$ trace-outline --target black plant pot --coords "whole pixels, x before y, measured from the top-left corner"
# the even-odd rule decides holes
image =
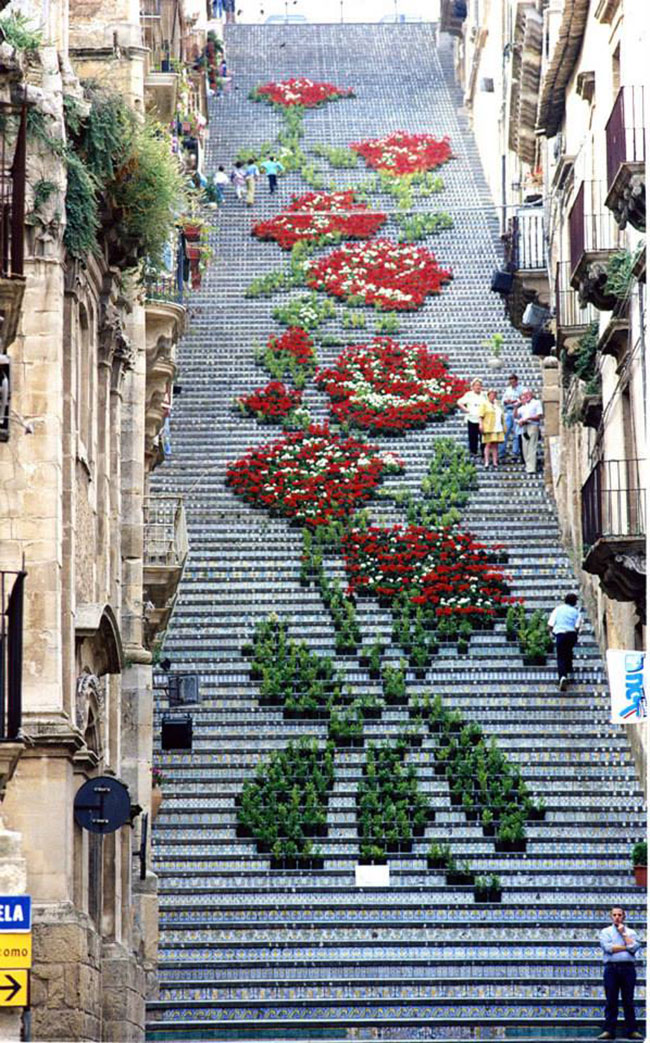
[[[250,829],[246,826],[238,823],[236,827],[236,836],[239,838],[248,838],[252,835]]]
[[[492,837],[496,835],[496,823],[492,823],[487,825],[484,824],[482,827],[484,837]]]
[[[367,720],[380,720],[382,711],[380,707],[366,707],[362,709],[362,716]]]
[[[477,903],[497,903],[501,902],[501,897],[502,893],[500,889],[491,889],[486,889],[475,890],[474,896]]]
[[[369,677],[372,679],[376,680],[380,678],[381,674],[380,670],[377,670],[369,669]]]
[[[463,886],[473,884],[474,880],[474,874],[470,872],[457,871],[453,871],[447,872],[446,877],[447,884],[451,886]]]
[[[384,858],[373,858],[366,856],[360,856],[357,862],[361,865],[387,865],[387,860]]]
[[[495,851],[504,853],[507,852],[525,852],[527,842],[525,838],[521,840],[510,841],[497,839],[495,842]]]
[[[546,809],[541,809],[531,808],[526,818],[530,821],[543,821],[546,816]]]
[[[447,766],[446,762],[441,761],[437,761],[434,766],[434,772],[436,776],[444,776],[446,771],[446,766]]]
[[[443,858],[434,858],[427,856],[427,864],[429,869],[442,869],[446,868],[446,860]]]
[[[490,288],[492,292],[496,292],[502,295],[506,296],[511,292],[514,278],[513,273],[499,269],[495,269],[492,276]]]

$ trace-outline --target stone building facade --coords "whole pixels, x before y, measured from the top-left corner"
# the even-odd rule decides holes
[[[540,384],[545,410],[545,468],[547,483],[557,502],[560,525],[603,649],[646,647],[646,409],[644,375],[646,324],[645,170],[647,125],[642,71],[647,51],[647,24],[641,0],[477,0],[468,4],[442,0],[440,29],[453,39],[456,70],[483,164],[499,212],[504,245],[505,303],[513,325],[531,338],[531,350],[540,356]],[[644,779],[646,728],[632,725],[627,729]],[[500,138],[498,154],[492,146],[495,127]]]
[[[129,0],[57,0],[43,8],[20,7],[41,31],[39,47],[20,53],[6,40],[0,44],[3,218],[13,218],[11,243],[3,242],[0,299],[4,402],[0,446],[0,570],[3,576],[3,619],[8,618],[9,596],[18,575],[24,591],[22,619],[22,717],[20,730],[0,745],[0,894],[30,893],[34,909],[34,959],[31,980],[31,1038],[47,1040],[142,1040],[145,996],[154,988],[157,953],[157,887],[149,864],[146,822],[150,822],[153,709],[151,652],[168,622],[187,551],[181,502],[149,495],[149,474],[162,460],[160,433],[169,410],[175,371],[175,349],[184,326],[185,308],[177,293],[150,294],[129,272],[136,258],[131,247],[111,234],[110,221],[100,230],[97,255],[72,260],[63,244],[67,167],[59,144],[66,141],[65,107],[73,100],[84,110],[83,81],[91,78],[119,91],[137,113],[151,107],[145,79],[149,75],[140,6]],[[73,818],[74,795],[86,779],[111,774],[127,785],[133,820],[105,837],[80,828]],[[21,1039],[20,1014],[0,1010],[0,1039]],[[5,671],[12,648],[0,641]],[[12,700],[3,678],[2,701]],[[21,140],[26,146],[22,173],[20,161]],[[24,205],[25,228],[16,220]]]

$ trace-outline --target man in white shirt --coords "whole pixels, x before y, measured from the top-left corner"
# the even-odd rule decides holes
[[[577,641],[581,623],[581,614],[577,606],[577,596],[571,593],[566,595],[564,602],[554,608],[548,620],[548,625],[552,632],[556,645],[557,663],[559,687],[562,691],[566,690],[569,675],[573,668],[573,650]]]
[[[638,1031],[634,1005],[634,992],[636,977],[635,956],[640,948],[636,933],[625,925],[625,911],[620,907],[613,907],[611,911],[612,924],[600,933],[600,944],[604,957],[604,985],[606,997],[604,1032],[597,1038],[604,1040],[611,1040],[615,1039],[618,1016],[619,991],[625,1018],[625,1038],[642,1040],[644,1036]]]
[[[521,397],[521,405],[515,409],[515,417],[522,439],[522,449],[526,471],[532,474],[536,473],[537,465],[537,448],[543,414],[542,404],[533,394],[530,390],[525,390]]]

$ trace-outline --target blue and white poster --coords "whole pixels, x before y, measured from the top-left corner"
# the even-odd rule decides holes
[[[647,718],[646,653],[641,651],[607,649],[607,665],[612,707],[612,723],[624,724],[639,723]]]

